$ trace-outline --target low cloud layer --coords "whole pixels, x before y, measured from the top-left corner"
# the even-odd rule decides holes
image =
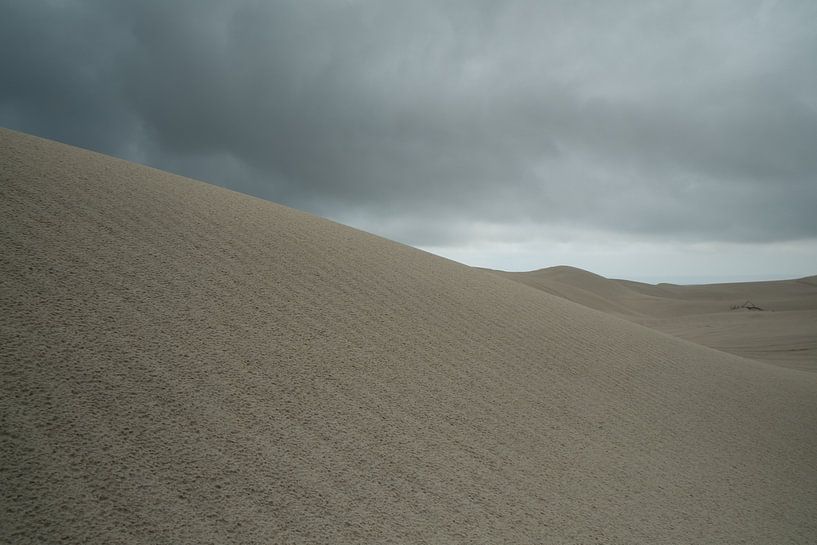
[[[456,253],[480,244],[488,232],[503,238],[498,243],[523,246],[550,233],[593,232],[658,244],[763,244],[814,240],[817,236],[817,9],[815,2],[651,2],[329,1],[62,1],[44,2],[0,1],[0,124],[164,168],[325,215],[404,242]]]

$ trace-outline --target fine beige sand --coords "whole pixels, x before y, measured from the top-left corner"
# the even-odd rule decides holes
[[[503,276],[594,309],[603,311],[687,340],[730,353],[778,365],[817,372],[817,276],[793,280],[686,286],[667,284],[652,285],[630,281],[609,279],[574,267],[560,266],[535,271],[519,273],[494,271]]]
[[[624,544],[815,543],[817,529],[817,374],[757,362],[690,343],[512,281],[271,203],[90,152],[5,130],[0,131],[0,361],[2,365],[0,404],[0,543],[32,543],[620,543]]]

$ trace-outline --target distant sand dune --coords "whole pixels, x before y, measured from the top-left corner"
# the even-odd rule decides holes
[[[526,286],[288,208],[101,155],[5,130],[0,131],[0,386],[0,543],[37,543],[814,543],[817,538],[817,376],[729,355],[674,338]]]
[[[612,280],[572,267],[559,266],[525,273],[496,272],[503,276],[546,292],[718,350],[783,366],[817,372],[817,276],[794,280],[684,286],[666,284],[652,285],[622,280]],[[748,313],[747,303],[755,310]]]

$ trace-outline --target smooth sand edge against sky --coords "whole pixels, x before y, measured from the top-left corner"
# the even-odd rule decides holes
[[[504,277],[575,302],[711,348],[776,365],[809,371],[817,371],[817,276],[789,280],[685,286],[668,284],[653,285],[623,280],[609,279],[574,267],[559,266],[528,272],[494,272]]]
[[[736,357],[683,341],[496,276],[281,206],[152,169],[4,129],[0,133],[0,361],[2,365],[0,420],[0,542],[23,543],[813,543],[817,537],[817,376]]]

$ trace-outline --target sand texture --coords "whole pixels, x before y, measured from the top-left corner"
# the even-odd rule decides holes
[[[512,281],[271,203],[87,151],[4,130],[0,132],[0,364],[0,543],[115,543],[431,543],[812,544],[817,540],[817,374],[756,362],[684,341]]]
[[[817,276],[793,280],[686,286],[667,284],[652,285],[629,281],[609,279],[572,267],[560,266],[530,272],[518,273],[494,271],[505,277],[597,310],[603,311],[690,341],[730,353],[778,365],[810,371],[817,371]]]

